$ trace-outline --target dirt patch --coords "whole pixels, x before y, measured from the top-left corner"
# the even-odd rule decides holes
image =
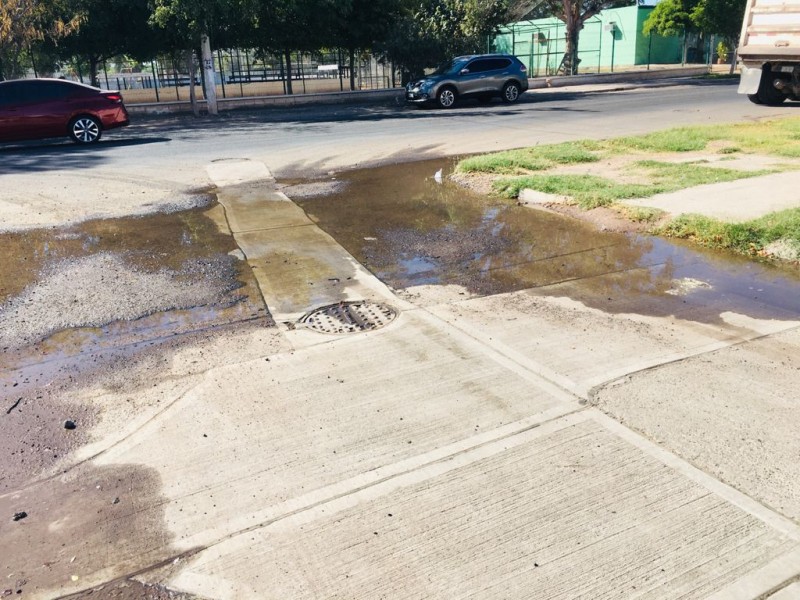
[[[167,559],[175,554],[164,520],[164,502],[160,495],[160,478],[154,470],[139,466],[125,465],[102,467],[86,465],[60,478],[53,478],[16,492],[0,497],[0,535],[4,550],[0,559],[0,569],[3,574],[0,595],[10,588],[15,597],[25,597],[29,594],[54,597],[125,575]],[[8,582],[13,582],[13,586],[7,589]]]
[[[0,276],[0,484],[1,494],[68,465],[72,450],[86,443],[102,412],[119,411],[119,407],[95,406],[83,391],[96,386],[133,392],[153,385],[153,376],[169,368],[173,354],[189,346],[202,346],[220,337],[274,325],[247,263],[231,255],[237,248],[231,236],[221,231],[207,210],[90,222],[59,229],[0,235],[0,251],[5,257]],[[64,430],[66,419],[76,422],[75,430]]]

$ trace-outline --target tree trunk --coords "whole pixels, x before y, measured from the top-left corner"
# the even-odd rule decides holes
[[[561,69],[565,75],[574,75],[578,74],[578,48],[579,32],[583,25],[580,13],[581,3],[568,0],[564,0],[565,32],[565,38],[566,46]]]
[[[96,87],[100,87],[99,77],[98,73],[98,69],[99,59],[93,55],[88,56],[90,80],[90,85]]]
[[[350,90],[355,91],[355,48],[349,48],[349,62],[350,84]]]
[[[200,115],[199,107],[197,101],[195,78],[196,69],[193,50],[187,49],[185,52],[186,68],[189,75],[189,92],[191,108],[195,117],[199,117]]]
[[[205,96],[209,115],[216,116],[218,111],[216,92],[216,79],[209,37],[205,32],[201,36],[202,67],[205,77]]]
[[[293,95],[292,78],[292,66],[291,51],[287,49],[284,50],[284,54],[286,65],[286,81],[287,85],[286,90],[287,95]]]

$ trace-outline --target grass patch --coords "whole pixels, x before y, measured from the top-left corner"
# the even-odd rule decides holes
[[[775,173],[775,170],[768,170],[746,171],[705,166],[699,163],[669,163],[657,161],[639,161],[633,164],[636,169],[645,169],[654,182],[664,191],[675,191],[701,185],[732,181]]]
[[[640,161],[631,166],[638,171],[646,172],[651,182],[646,184],[619,183],[599,176],[555,174],[537,174],[513,178],[506,178],[496,181],[493,186],[495,191],[504,197],[517,198],[522,189],[528,188],[542,192],[571,198],[581,207],[587,209],[608,205],[617,201],[635,198],[647,198],[656,194],[674,191],[699,185],[729,181],[772,173],[768,170],[754,171],[742,171],[709,167],[694,163],[680,164],[655,161]]]
[[[631,150],[649,152],[684,152],[704,150],[710,142],[719,138],[714,129],[706,127],[694,127],[692,128],[679,128],[638,136],[617,138],[609,141],[611,148],[618,152]]]
[[[638,136],[631,136],[599,141],[587,140],[557,144],[552,144],[467,158],[458,164],[457,171],[466,173],[513,174],[523,174],[550,169],[560,165],[595,162],[609,154],[658,153],[680,153],[705,150],[711,141],[721,141],[727,144],[717,152],[721,154],[755,153],[793,158],[800,158],[800,118],[792,117],[778,120],[715,126],[682,127]]]
[[[654,223],[660,220],[666,213],[662,210],[656,208],[632,206],[631,205],[619,204],[614,207],[622,216],[631,221],[639,223]]]
[[[698,215],[684,215],[676,218],[666,225],[658,229],[656,233],[670,237],[686,239],[711,248],[730,250],[747,255],[760,255],[765,253],[765,248],[771,244],[782,241],[791,246],[800,247],[800,207],[769,214],[761,218],[741,223],[726,223],[710,218]]]
[[[559,165],[595,162],[600,158],[597,153],[602,147],[600,142],[587,141],[571,142],[539,146],[517,150],[506,151],[468,158],[461,161],[457,166],[457,171],[467,173],[520,174],[525,172],[546,170]]]
[[[503,179],[495,182],[494,189],[504,197],[514,198],[519,196],[520,190],[528,188],[546,193],[571,197],[582,208],[589,209],[610,204],[619,200],[645,197],[663,191],[652,185],[632,184],[621,184],[598,176],[576,175],[558,175],[539,174],[510,179]]]
[[[719,138],[730,142],[748,152],[773,155],[794,158],[800,157],[800,118],[785,119],[752,123],[742,123],[716,128]]]

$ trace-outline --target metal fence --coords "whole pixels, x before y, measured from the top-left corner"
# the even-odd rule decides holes
[[[337,92],[350,90],[350,69],[346,52],[338,51],[322,53],[292,53],[289,66],[283,56],[265,54],[250,50],[234,50],[214,51],[217,98],[234,98],[281,95]],[[121,60],[105,62],[99,72],[99,84],[101,88],[123,90],[127,104],[184,101],[189,99],[190,72],[185,56],[163,56],[145,63]],[[368,54],[357,56],[353,73],[355,90],[387,89],[395,87],[399,80],[392,66]],[[89,77],[85,71],[74,65],[67,68],[64,73],[67,78],[89,83]],[[193,55],[197,96],[202,99],[202,75],[197,57]]]

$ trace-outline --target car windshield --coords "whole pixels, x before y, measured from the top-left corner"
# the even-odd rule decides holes
[[[457,59],[453,59],[441,64],[436,70],[431,73],[431,75],[443,75],[455,72],[460,70],[467,61],[467,59],[459,58]]]

